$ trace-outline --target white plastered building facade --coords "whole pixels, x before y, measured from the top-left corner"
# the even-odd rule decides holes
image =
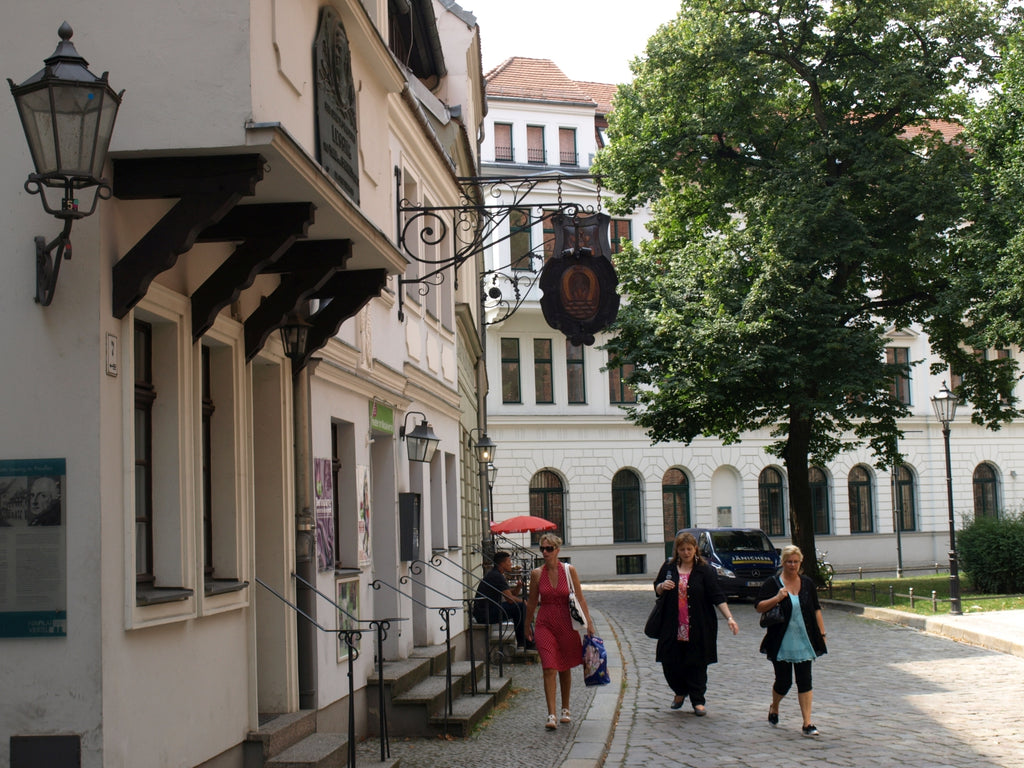
[[[52,306],[35,305],[32,238],[60,227],[21,186],[32,164],[11,98],[0,105],[3,224],[0,230],[7,276],[0,288],[0,315],[4,320],[0,461],[10,475],[25,463],[60,458],[63,513],[53,569],[42,572],[66,614],[61,632],[44,638],[14,629],[0,637],[0,768],[56,737],[71,740],[86,767],[242,766],[246,739],[266,714],[316,710],[318,728],[341,732],[350,707],[358,711],[358,734],[367,733],[365,693],[374,658],[370,618],[403,617],[386,641],[390,659],[443,639],[410,600],[371,583],[398,585],[414,556],[462,548],[462,503],[473,496],[477,477],[464,478],[465,433],[478,421],[476,292],[448,281],[427,299],[408,286],[403,320],[396,315],[398,276],[410,276],[410,257],[398,248],[398,210],[403,194],[449,206],[459,201],[458,175],[475,175],[483,104],[476,21],[453,2],[412,1],[406,14],[432,33],[398,54],[387,0],[325,0],[158,3],[112,0],[81,14],[46,0],[9,10],[3,33],[7,74],[20,82],[53,50],[63,13],[70,13],[76,49],[124,95],[105,172],[114,194],[73,229],[74,258],[64,264]],[[40,561],[7,559],[33,531],[7,524],[0,531],[3,560],[2,627],[21,607],[36,608],[27,580]],[[292,606],[301,604],[327,629],[339,627],[339,611],[326,598],[303,596],[296,575],[357,612],[364,631],[357,661],[342,651],[336,633],[308,630]],[[409,411],[424,413],[441,442],[430,464],[409,462],[400,432]],[[307,314],[317,346],[294,367],[276,332],[293,310]],[[412,553],[402,547],[398,506],[415,494],[422,528]],[[0,519],[21,521],[25,490],[1,482]],[[317,118],[340,102],[345,107],[335,126],[353,133],[327,137]],[[350,664],[357,693],[347,695]]]

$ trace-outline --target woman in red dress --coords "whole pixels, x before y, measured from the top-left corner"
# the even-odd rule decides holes
[[[551,730],[556,729],[558,722],[571,723],[571,715],[569,707],[572,669],[582,663],[582,641],[579,633],[572,623],[568,608],[570,581],[583,610],[587,633],[593,635],[594,628],[576,571],[571,565],[560,563],[558,556],[562,540],[557,535],[546,533],[540,537],[540,549],[545,563],[531,572],[525,622],[526,640],[534,642],[541,659],[548,715],[545,727]],[[560,718],[555,715],[556,679],[560,688],[562,709]]]

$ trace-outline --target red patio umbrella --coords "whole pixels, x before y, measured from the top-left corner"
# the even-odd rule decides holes
[[[536,532],[556,529],[557,525],[553,522],[539,517],[527,515],[521,515],[499,522],[490,522],[490,532],[502,534]]]

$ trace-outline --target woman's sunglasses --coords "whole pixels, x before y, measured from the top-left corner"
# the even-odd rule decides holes
[[[544,545],[539,547],[540,551],[546,553],[555,551],[556,547]]]

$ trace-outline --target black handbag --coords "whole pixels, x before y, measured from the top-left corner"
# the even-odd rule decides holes
[[[664,617],[666,595],[662,594],[657,597],[655,604],[650,612],[644,627],[644,634],[648,637],[654,639],[659,639]],[[678,573],[676,573],[674,581],[678,581]],[[672,574],[670,570],[667,575]]]
[[[644,634],[648,637],[654,639],[659,638],[664,614],[664,595],[660,595],[656,600],[655,604],[648,617],[644,627]]]
[[[780,602],[765,612],[761,613],[759,623],[762,628],[767,628],[784,622],[785,618],[782,611]]]

